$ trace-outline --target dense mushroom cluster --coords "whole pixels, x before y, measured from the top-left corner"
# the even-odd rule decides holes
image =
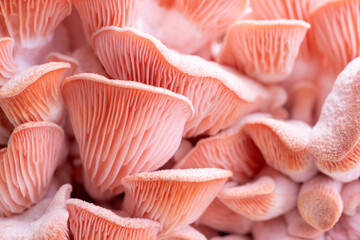
[[[360,240],[360,57],[360,0],[0,0],[0,154],[0,239],[49,239],[250,240],[286,240],[293,239]]]

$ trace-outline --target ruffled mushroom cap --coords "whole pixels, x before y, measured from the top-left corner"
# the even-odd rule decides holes
[[[300,238],[311,239],[316,239],[322,236],[324,232],[313,227],[306,222],[301,216],[297,209],[295,207],[295,209],[285,214],[285,218],[288,228],[288,230],[287,230],[290,235],[295,236]]]
[[[14,59],[13,60],[14,41],[10,38],[0,38],[0,86],[3,86],[10,78],[14,76],[17,70],[17,65]]]
[[[92,74],[79,74],[66,79],[63,84],[62,91],[64,98],[69,110],[69,114],[76,138],[80,148],[81,157],[84,167],[85,186],[90,194],[97,199],[106,199],[122,192],[121,179],[130,174],[154,170],[165,164],[176,151],[180,143],[185,123],[192,116],[194,111],[191,102],[185,97],[171,92],[165,89],[158,88],[135,82],[115,80],[110,80],[100,75]]]
[[[260,150],[267,164],[284,174],[285,174],[295,181],[302,182],[307,180],[314,176],[317,172],[314,162],[314,158],[306,149],[311,129],[307,124],[299,121],[286,121],[278,120],[267,117],[259,118],[251,120],[245,124],[244,129]]]
[[[296,202],[299,186],[295,183],[285,176],[269,168],[265,168],[260,174],[256,181],[240,186],[225,188],[219,193],[218,198],[228,207],[234,211],[252,220],[259,221],[271,219],[279,216],[290,210],[296,206]]]
[[[192,227],[190,226],[186,226],[186,227],[178,229],[172,231],[164,237],[163,238],[159,238],[159,240],[207,240],[207,238],[201,233]]]
[[[342,213],[343,209],[343,203],[339,192],[341,191],[342,183],[338,182],[327,177],[322,175],[320,175],[310,180],[302,185],[298,198],[298,202],[297,204],[300,214],[305,221],[310,225],[315,228],[319,230],[325,231],[331,229],[339,219]]]
[[[154,36],[163,42],[167,47],[175,49],[181,53],[190,54],[197,53],[204,46],[213,41],[226,31],[226,29],[242,15],[248,7],[249,0],[173,0],[154,0],[147,1],[145,7],[148,10],[143,12],[141,19],[141,24],[144,31]]]
[[[316,164],[319,170],[325,174],[330,176],[335,179],[342,181],[347,182],[357,179],[360,175],[360,166],[359,155],[360,123],[359,104],[360,100],[359,96],[360,88],[360,58],[356,58],[341,72],[336,81],[332,90],[328,96],[323,106],[319,120],[311,131],[308,149],[316,158]]]
[[[341,196],[344,204],[344,213],[348,215],[351,215],[360,214],[360,180],[355,180],[355,181],[348,183],[344,184],[343,188],[341,192]]]
[[[53,62],[37,66],[34,66],[18,73],[7,82],[0,90],[0,105],[11,123],[15,126],[31,121],[51,121],[59,123],[63,120],[63,102],[60,93],[60,86],[62,81],[65,76],[66,72],[70,67],[70,65],[66,63],[57,63]]]
[[[292,70],[302,42],[310,26],[308,23],[300,20],[269,20],[265,21],[243,20],[239,21],[232,25],[227,34],[218,60],[221,64],[225,64],[236,68],[255,78],[264,83],[274,83],[284,81],[290,74]]]
[[[217,198],[209,205],[209,206],[206,210],[201,216],[198,221],[202,225],[207,226],[220,232],[243,234],[249,233],[253,224],[254,223],[250,220],[235,212],[226,206]]]
[[[200,140],[196,145],[180,162],[175,165],[175,168],[180,168],[184,169],[189,168],[209,168],[209,167],[226,169],[232,171],[234,180],[240,183],[243,183],[247,181],[259,172],[261,168],[264,164],[264,160],[261,153],[252,140],[244,131],[243,127],[245,123],[254,117],[246,117],[236,125],[214,136]]]
[[[111,211],[83,201],[78,199],[69,199],[67,202],[67,209],[69,213],[69,226],[75,240],[79,239],[122,239],[135,240],[139,239],[144,240],[155,240],[158,233],[161,229],[161,227],[159,223],[146,219],[140,219],[124,218],[120,217]]]
[[[357,0],[332,0],[318,8],[311,14],[311,20],[313,40],[316,47],[324,56],[326,60],[330,62],[331,66],[335,71],[339,72],[352,60],[360,55],[360,37],[357,32],[360,27],[360,17],[358,10],[360,7],[360,2]]]
[[[49,240],[64,240],[68,239],[68,220],[69,214],[65,207],[65,201],[69,198],[72,189],[71,185],[67,184],[61,187],[56,193],[53,199],[48,198],[43,200],[22,214],[6,218],[0,218],[0,235],[1,239],[12,239]]]
[[[230,171],[212,168],[206,168],[202,169],[185,169],[165,170],[153,172],[141,173],[124,177],[122,181],[125,189],[125,209],[129,210],[131,215],[137,217],[145,217],[160,222],[163,227],[163,231],[160,235],[164,236],[174,229],[178,229],[191,223],[198,219],[214,199],[223,186],[227,179],[232,175]]]
[[[55,30],[65,17],[71,14],[71,5],[70,0],[46,0],[18,1],[0,0],[0,8],[10,35],[15,41],[20,43],[23,48],[35,48],[51,41]]]
[[[110,27],[99,30],[93,37],[93,43],[95,51],[107,72],[112,78],[133,80],[159,87],[165,88],[188,97],[195,107],[195,116],[187,122],[184,137],[193,137],[203,134],[213,135],[235,123],[248,112],[258,109],[261,102],[268,97],[267,91],[261,86],[246,78],[227,71],[216,63],[209,62],[195,56],[181,55],[166,48],[160,41],[149,35],[141,33],[134,29]]]
[[[57,125],[50,122],[29,122],[16,127],[11,136],[9,142],[8,147],[1,150],[0,155],[1,159],[0,164],[0,216],[9,216],[13,214],[22,212],[33,204],[39,201],[46,192],[54,172],[62,160],[62,153],[64,150],[64,131]]]
[[[358,214],[351,216],[343,215],[338,223],[331,229],[326,233],[326,240],[337,240],[344,239],[355,240],[360,238],[360,227],[359,229],[360,221],[360,214]]]
[[[90,40],[93,33],[103,27],[111,26],[124,27],[131,27],[135,25],[143,7],[144,0],[105,0],[71,0],[75,7],[81,18],[84,29],[88,39]]]

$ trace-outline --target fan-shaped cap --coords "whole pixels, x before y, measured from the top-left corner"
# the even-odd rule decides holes
[[[17,65],[14,59],[13,60],[14,41],[10,38],[0,38],[0,86],[3,86],[10,78],[14,76],[17,70]]]
[[[305,221],[310,225],[316,229],[326,231],[333,227],[340,217],[343,210],[343,203],[339,192],[341,191],[342,183],[338,182],[327,177],[322,175],[320,175],[312,179],[302,185],[298,198],[298,202],[297,204],[300,214]]]
[[[341,196],[344,204],[344,213],[348,215],[352,215],[359,214],[360,212],[360,180],[355,180],[355,181],[348,183],[344,184],[343,188],[341,192]]]
[[[80,152],[84,167],[85,179],[85,185],[89,193],[96,199],[102,199],[111,197],[122,192],[121,179],[125,176],[135,173],[154,170],[165,164],[175,152],[180,143],[185,123],[193,114],[193,108],[191,102],[185,97],[167,90],[131,81],[110,80],[102,76],[94,74],[79,74],[66,79],[63,84],[62,91],[69,113],[75,136],[80,148]]]
[[[293,179],[300,182],[308,180],[316,174],[317,170],[314,164],[314,158],[306,149],[311,129],[307,124],[299,121],[286,121],[278,120],[267,117],[260,117],[248,122],[244,125],[244,130],[255,143],[262,153],[267,164]]]
[[[357,10],[360,8],[360,2],[357,0],[332,0],[318,8],[311,14],[312,36],[314,46],[318,49],[330,63],[332,68],[333,68],[339,72],[352,60],[360,55],[360,36],[356,33],[360,27],[360,17]]]
[[[196,56],[181,55],[166,48],[160,41],[149,35],[141,33],[135,29],[108,27],[100,30],[94,34],[93,43],[95,51],[108,74],[113,78],[133,80],[159,87],[167,88],[172,91],[186,96],[191,100],[195,108],[195,116],[187,122],[185,129],[185,137],[192,137],[203,134],[213,135],[235,123],[248,112],[258,109],[261,101],[267,98],[267,92],[264,88],[248,79],[225,70],[215,63],[206,61]]]
[[[78,60],[70,56],[66,55],[57,52],[53,52],[49,54],[48,54],[46,58],[46,61],[49,62],[65,62],[70,64],[70,69],[67,74],[67,76],[70,76],[74,74],[77,70],[79,66],[79,64]]]
[[[130,211],[132,216],[148,218],[160,222],[163,227],[162,235],[165,235],[174,229],[178,229],[191,223],[198,219],[214,199],[228,178],[232,175],[230,171],[212,168],[206,168],[202,169],[188,169],[184,170],[180,169],[141,173],[124,177],[122,181],[125,189],[125,202],[126,208]]]
[[[324,103],[319,120],[316,125],[312,129],[308,146],[308,150],[316,157],[316,165],[320,171],[338,180],[347,182],[359,178],[360,174],[359,147],[360,131],[360,125],[359,104],[360,100],[359,96],[360,88],[360,58],[356,58],[342,71],[336,80],[333,88]]]
[[[15,128],[10,138],[8,147],[1,150],[0,155],[1,159],[0,164],[0,215],[4,216],[8,216],[13,214],[22,212],[33,204],[39,201],[48,188],[53,174],[56,168],[60,163],[62,159],[62,153],[64,150],[64,133],[58,125],[50,122],[29,122],[21,125]]]
[[[147,1],[145,7],[147,10],[142,15],[142,26],[143,30],[159,39],[167,46],[185,54],[193,54],[199,51],[202,47],[215,40],[234,22],[244,13],[248,6],[249,0],[172,0],[156,0],[154,1]]]
[[[60,86],[62,81],[65,76],[66,72],[71,66],[67,63],[57,63],[53,62],[37,66],[34,66],[18,73],[0,89],[0,105],[11,123],[15,126],[31,121],[52,121],[58,123],[60,123],[63,117],[63,104],[60,92]]]
[[[264,83],[272,83],[284,81],[290,74],[292,70],[302,42],[310,26],[308,23],[300,20],[286,20],[269,20],[265,21],[245,20],[239,21],[232,25],[227,34],[218,60],[221,64],[225,64],[236,68],[255,78]]]
[[[271,239],[282,240],[304,240],[301,238],[293,237],[288,234],[287,229],[286,223],[283,217],[279,217],[279,218],[268,220],[269,221],[256,222],[253,229],[253,239],[256,240],[267,240]]]
[[[26,48],[34,48],[40,45],[43,45],[51,40],[56,27],[61,23],[63,19],[71,13],[71,5],[70,0],[43,0],[21,1],[0,0],[0,7],[10,36]]]
[[[124,239],[135,240],[139,239],[148,240],[155,240],[158,233],[161,229],[161,227],[159,223],[146,219],[140,219],[124,218],[120,217],[111,211],[83,201],[78,199],[69,199],[67,202],[67,209],[69,213],[69,226],[75,240],[79,239]]]
[[[260,174],[256,181],[240,186],[225,188],[219,193],[218,198],[228,207],[234,211],[250,219],[258,221],[271,219],[281,215],[296,206],[296,199],[299,187],[298,185],[283,175],[269,168],[265,168]]]
[[[201,216],[198,221],[202,225],[207,226],[220,232],[234,233],[243,234],[250,232],[253,222],[250,220],[235,212],[226,206],[217,198],[209,205],[209,206],[206,210]]]
[[[229,129],[225,130],[214,136],[200,140],[196,145],[175,167],[184,169],[189,168],[203,168],[210,167],[226,169],[232,171],[234,180],[238,182],[242,183],[247,181],[259,172],[261,168],[264,164],[264,160],[261,153],[252,140],[244,131],[243,127],[245,123],[253,118],[253,116],[245,117],[245,118],[237,124]]]
[[[43,200],[22,214],[6,218],[0,218],[0,233],[1,239],[14,239],[45,240],[63,240],[68,239],[68,228],[67,224],[69,215],[65,207],[65,201],[69,198],[72,189],[71,185],[67,184],[61,187],[56,193],[53,199],[48,198]]]
[[[326,233],[326,240],[331,240],[348,239],[355,240],[360,238],[360,227],[359,229],[360,221],[360,214],[358,214],[351,216],[343,215],[340,219],[340,221],[331,229]]]
[[[120,1],[116,0],[71,0],[79,14],[81,18],[84,29],[88,39],[90,40],[93,33],[100,29],[100,28],[108,26],[127,27],[135,26],[135,25],[143,7],[144,0],[124,0]]]
[[[186,227],[178,229],[172,231],[168,234],[162,238],[159,239],[163,240],[207,240],[207,238],[201,233],[192,227],[190,226],[186,226]]]
[[[288,233],[293,236],[300,237],[298,238],[312,239],[316,239],[322,236],[324,232],[313,227],[306,222],[301,216],[296,208],[291,211],[285,214],[285,218],[287,225]]]

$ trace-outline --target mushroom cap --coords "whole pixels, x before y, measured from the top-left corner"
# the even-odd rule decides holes
[[[264,83],[275,83],[283,81],[289,76],[292,70],[302,42],[310,26],[308,23],[300,20],[288,20],[282,19],[280,20],[266,20],[262,21],[250,20],[242,20],[238,21],[232,25],[226,35],[222,49],[219,55],[218,62],[234,67],[252,77]]]
[[[207,238],[200,232],[195,229],[189,225],[183,228],[177,229],[172,231],[164,237],[160,239],[162,240],[207,240]]]
[[[60,86],[62,81],[65,76],[66,72],[71,66],[67,63],[57,63],[53,62],[37,66],[34,66],[18,73],[9,80],[0,90],[0,105],[11,123],[15,126],[31,121],[52,121],[58,123],[60,123],[63,117],[63,104],[60,92]]]
[[[343,215],[335,226],[326,233],[326,240],[351,239],[358,239],[360,236],[360,230],[359,226],[360,222],[360,214],[357,214],[352,216]]]
[[[316,164],[319,170],[325,174],[330,176],[338,180],[348,182],[359,178],[360,174],[359,149],[360,145],[358,144],[360,137],[360,116],[358,112],[360,100],[359,96],[360,88],[360,58],[356,58],[343,70],[337,78],[332,90],[326,99],[324,104],[318,121],[311,131],[309,143],[307,148],[316,158]]]
[[[70,0],[44,0],[22,1],[16,1],[0,0],[0,8],[10,35],[15,41],[20,43],[22,47],[29,48],[35,48],[41,45],[43,45],[51,41],[55,30],[65,17],[71,14],[71,4]]]
[[[344,214],[351,215],[359,214],[360,212],[360,180],[356,180],[349,183],[344,184],[343,188],[341,192],[341,196],[344,204]]]
[[[0,218],[0,233],[1,239],[18,239],[41,240],[57,240],[68,239],[68,220],[69,214],[65,207],[65,202],[70,196],[73,187],[69,184],[65,184],[59,189],[57,191],[55,195],[52,199],[48,198],[43,200],[22,214],[6,218]]]
[[[75,240],[79,239],[125,239],[134,240],[138,239],[149,240],[155,240],[158,233],[162,229],[159,223],[146,219],[142,219],[124,218],[119,216],[113,212],[104,208],[95,205],[78,199],[69,199],[66,204],[67,209],[69,213],[69,226]]]
[[[80,16],[82,21],[83,27],[87,36],[88,40],[90,40],[93,33],[103,27],[111,26],[124,27],[131,27],[135,25],[143,7],[144,0],[124,0],[120,1],[116,0],[71,0]]]
[[[164,236],[174,229],[178,229],[191,223],[198,219],[214,199],[223,186],[227,179],[232,175],[230,171],[213,168],[205,168],[201,169],[180,169],[164,170],[153,172],[146,172],[124,177],[122,181],[125,189],[125,201],[126,209],[129,209],[132,216],[148,218],[160,222],[163,227],[163,232],[160,234]]]
[[[130,174],[157,169],[166,163],[176,151],[180,143],[185,123],[193,115],[194,111],[192,104],[186,97],[172,92],[168,90],[130,81],[111,80],[96,74],[79,74],[65,79],[62,88],[63,95],[68,107],[70,117],[76,140],[79,144],[81,157],[84,167],[85,186],[90,194],[97,199],[106,199],[122,192],[121,178]]]
[[[187,122],[185,129],[185,137],[192,137],[203,134],[213,135],[237,122],[243,116],[247,113],[258,109],[261,102],[269,96],[266,89],[247,78],[226,70],[216,63],[206,61],[198,57],[179,54],[166,48],[160,41],[149,35],[140,32],[134,29],[126,28],[107,27],[99,30],[93,37],[93,44],[95,51],[107,72],[112,78],[127,79],[165,88],[188,97],[193,103],[195,110],[195,116]]]
[[[175,165],[175,168],[180,168],[184,169],[189,168],[209,168],[209,167],[226,169],[232,171],[234,180],[241,183],[248,181],[252,177],[259,172],[264,163],[261,153],[249,136],[247,136],[243,129],[244,124],[253,117],[246,117],[234,126],[225,130],[224,130],[216,135],[206,138],[200,140],[196,145],[180,162]]]
[[[298,206],[299,212],[303,219],[310,225],[315,228],[319,230],[326,231],[332,228],[341,216],[343,209],[343,203],[339,192],[341,189],[342,184],[325,176],[320,175],[316,177],[303,184],[301,188],[299,193],[297,206]]]
[[[51,179],[55,170],[62,161],[62,153],[64,150],[64,132],[59,126],[51,122],[30,122],[21,125],[15,128],[9,140],[8,147],[1,150],[0,155],[1,159],[0,164],[0,216],[9,216],[15,213],[21,213],[33,204],[38,202],[42,198],[50,184]]]
[[[295,181],[302,182],[312,178],[317,172],[314,162],[314,157],[310,154],[306,148],[308,143],[308,139],[310,135],[311,127],[302,122],[294,120],[290,121],[277,120],[269,117],[260,117],[248,122],[244,125],[244,130],[260,150],[267,164],[284,174],[288,176]]]
[[[148,11],[143,11],[141,18],[141,23],[142,31],[146,32],[159,39],[168,47],[185,54],[193,54],[199,52],[201,48],[214,41],[224,33],[230,25],[242,15],[248,7],[249,0],[162,0],[146,1],[145,8]]]
[[[217,197],[209,206],[206,210],[201,216],[198,221],[202,225],[207,226],[220,232],[243,234],[250,232],[253,222],[247,218],[235,212],[222,203]]]
[[[234,211],[252,220],[258,221],[271,219],[279,216],[290,210],[296,206],[296,197],[299,189],[298,185],[286,177],[272,169],[266,167],[259,175],[257,179],[253,182],[240,186],[225,188],[219,193],[218,198],[228,207]]]
[[[335,0],[329,1],[316,9],[311,15],[312,35],[313,45],[330,63],[332,68],[339,72],[351,61],[360,55],[360,37],[357,31],[360,27],[360,17],[357,10],[360,8],[360,2],[356,0]]]
[[[15,44],[13,39],[5,37],[6,38],[0,38],[0,86],[2,86],[13,76],[14,76],[17,70],[17,64],[16,64],[14,59],[13,58],[13,54],[14,46]]]

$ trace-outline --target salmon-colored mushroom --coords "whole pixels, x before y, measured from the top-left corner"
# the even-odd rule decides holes
[[[66,79],[63,84],[62,93],[69,109],[69,113],[76,140],[79,144],[81,157],[84,167],[84,174],[85,186],[89,194],[96,199],[105,199],[110,198],[122,192],[121,179],[127,175],[135,173],[154,170],[165,164],[175,152],[180,143],[185,123],[193,114],[193,106],[187,98],[181,95],[173,93],[165,89],[158,88],[135,82],[115,80],[110,80],[100,75],[92,74],[79,74]]]
[[[174,229],[178,229],[191,223],[198,219],[214,199],[223,186],[226,181],[231,175],[231,171],[213,168],[204,168],[202,169],[175,169],[141,173],[124,177],[122,181],[125,188],[125,199],[124,208],[129,211],[131,216],[148,218],[160,222],[163,228],[161,236],[164,236]]]
[[[13,76],[14,76],[17,70],[17,65],[13,57],[14,42],[13,39],[9,38],[0,38],[0,86],[2,86]]]

